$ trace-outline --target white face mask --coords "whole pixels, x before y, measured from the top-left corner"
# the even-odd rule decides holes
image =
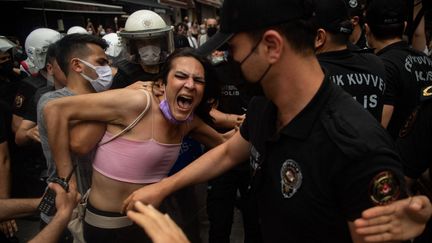
[[[82,77],[89,81],[92,86],[95,90],[97,92],[99,92],[107,90],[111,87],[113,79],[112,71],[110,66],[109,65],[101,66],[95,66],[83,60],[79,59],[77,59],[87,66],[91,68],[98,74],[98,78],[94,79],[91,78],[83,73],[80,73]]]
[[[161,48],[158,46],[151,45],[147,45],[147,46],[142,47],[138,50],[141,60],[144,65],[153,65],[158,64],[160,60]]]

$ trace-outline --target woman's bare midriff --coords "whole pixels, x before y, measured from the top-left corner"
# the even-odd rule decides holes
[[[91,205],[97,209],[104,211],[113,212],[121,212],[123,202],[131,193],[148,184],[138,184],[123,182],[111,179],[103,175],[97,171],[93,170],[92,184],[89,198]]]

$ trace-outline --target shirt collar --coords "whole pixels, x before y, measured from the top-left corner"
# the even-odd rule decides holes
[[[402,49],[409,48],[409,44],[404,41],[399,41],[385,47],[376,53],[378,56],[390,50],[391,49]]]
[[[349,49],[343,49],[345,50],[334,51],[324,52],[317,55],[318,60],[323,59],[328,59],[333,60],[336,58],[347,58],[353,56],[353,54],[351,50]]]
[[[291,122],[281,129],[280,133],[276,133],[277,108],[270,100],[264,110],[263,114],[267,119],[267,123],[265,127],[268,136],[267,140],[274,140],[278,139],[279,135],[284,135],[288,137],[304,140],[308,138],[312,130],[315,123],[318,119],[331,93],[334,88],[334,86],[330,81],[326,75],[318,91],[309,103]]]

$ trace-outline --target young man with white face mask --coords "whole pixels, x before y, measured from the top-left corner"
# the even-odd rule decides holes
[[[173,27],[167,25],[163,19],[159,15],[152,11],[146,10],[139,10],[130,15],[127,20],[125,25],[125,29],[118,34],[122,37],[122,41],[127,52],[127,59],[117,62],[118,70],[114,78],[112,89],[125,87],[137,81],[147,81],[154,80],[156,76],[159,72],[160,64],[164,63],[167,57],[174,49]]]
[[[110,88],[112,80],[112,74],[105,51],[107,47],[106,42],[99,37],[85,34],[74,34],[66,36],[57,43],[58,53],[57,60],[58,64],[66,76],[67,85],[63,88],[47,93],[40,98],[37,108],[37,118],[41,144],[47,161],[48,175],[48,181],[57,176],[56,167],[48,144],[47,129],[45,122],[45,118],[42,111],[48,101],[63,97],[104,91]],[[91,175],[91,168],[84,166],[88,163],[81,163],[85,159],[86,162],[91,158],[78,157],[78,155],[84,155],[88,153],[90,149],[85,150],[91,146],[85,146],[88,144],[95,144],[94,140],[98,142],[105,130],[105,125],[101,123],[91,123],[81,124],[73,124],[71,140],[71,147],[74,152],[73,161],[78,162],[77,179],[72,178],[69,184],[72,188],[78,189],[81,194],[89,188]],[[41,213],[41,219],[46,223],[50,222],[50,217]],[[83,140],[80,137],[85,135],[87,139]]]

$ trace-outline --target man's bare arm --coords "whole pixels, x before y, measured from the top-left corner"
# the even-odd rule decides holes
[[[70,148],[73,153],[80,155],[85,155],[91,151],[96,146],[103,136],[106,130],[106,123],[100,122],[84,121],[86,122],[78,122],[70,128]]]
[[[8,147],[8,143],[6,142],[2,142],[4,143],[0,143],[0,198],[9,198],[10,192],[10,181],[11,177],[10,170],[10,159]]]
[[[36,211],[41,199],[39,198],[30,198],[28,199],[0,199],[0,221],[2,221],[20,217],[32,214]]]
[[[69,144],[70,135],[69,132],[69,123],[74,120],[95,121],[107,122],[121,124],[126,124],[125,119],[130,116],[135,117],[135,113],[139,114],[147,102],[142,90],[120,89],[100,93],[88,94],[61,98],[53,100],[47,103],[43,110],[47,128],[48,135],[48,139],[53,157],[56,164],[58,176],[62,177],[66,177],[68,173],[72,170],[72,165],[70,157]]]
[[[19,127],[16,132],[15,137],[15,143],[20,146],[23,145],[27,144],[31,142],[36,142],[40,143],[40,139],[37,125],[35,122],[28,120],[23,119]]]
[[[382,116],[381,123],[384,128],[388,128],[387,127],[391,119],[394,108],[394,106],[388,105],[384,105],[383,110]]]

